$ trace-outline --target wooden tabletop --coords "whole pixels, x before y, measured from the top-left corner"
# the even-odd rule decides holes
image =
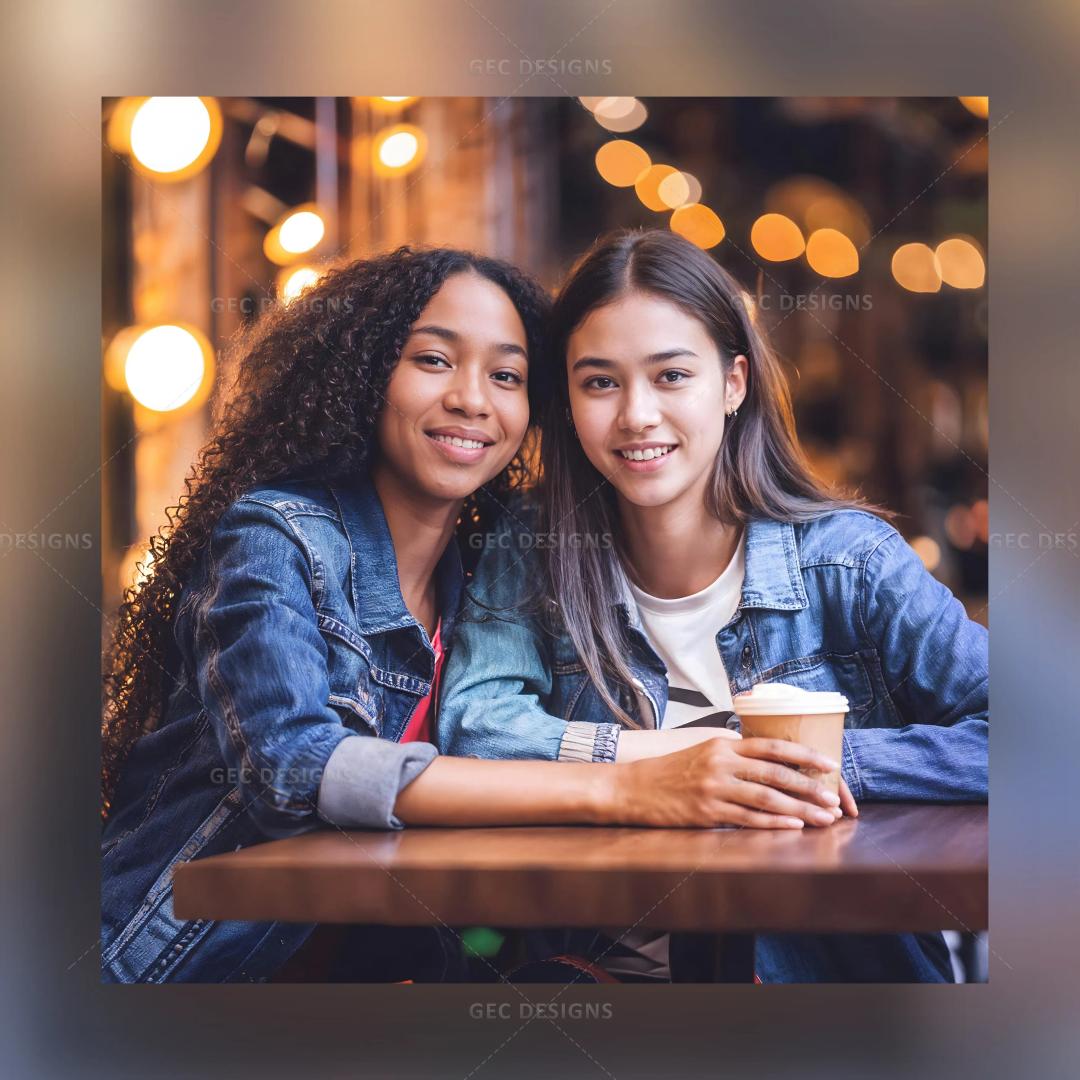
[[[342,922],[400,925],[486,925],[507,927],[639,925],[671,930],[758,932],[768,931],[873,932],[987,928],[987,810],[986,805],[864,804],[857,819],[799,832],[743,829],[684,830],[578,827],[515,827],[472,829],[414,828],[395,833],[322,830],[180,865],[174,874],[174,912],[181,918]]]

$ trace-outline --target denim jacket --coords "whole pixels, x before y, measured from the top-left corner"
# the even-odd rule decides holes
[[[884,521],[863,511],[837,510],[803,525],[755,518],[745,529],[745,579],[737,611],[727,624],[716,627],[715,644],[734,696],[759,682],[780,681],[811,690],[841,691],[849,701],[843,744],[842,775],[856,799],[984,801],[987,795],[987,632],[968,618],[961,603],[926,570],[910,546]],[[531,532],[529,511],[522,506],[487,541],[457,630],[454,653],[445,670],[437,738],[442,752],[483,757],[614,761],[619,727],[590,682],[558,618],[542,617],[528,596],[543,577],[538,544],[553,539]],[[643,728],[660,726],[667,701],[666,669],[645,636],[629,592],[619,605],[636,693],[612,686],[613,695]]]
[[[165,669],[172,688],[162,722],[138,740],[124,769],[102,838],[102,961],[104,981],[263,981],[308,937],[314,925],[177,919],[172,910],[172,873],[184,861],[310,830],[329,820],[331,824],[400,828],[391,811],[398,791],[436,755],[430,744],[397,744],[416,706],[430,690],[435,660],[426,632],[408,612],[401,597],[392,542],[375,489],[365,477],[347,488],[295,482],[251,491],[234,503],[219,520],[204,554],[178,599],[173,648]],[[449,643],[463,585],[459,553],[452,543],[436,569],[443,638]]]

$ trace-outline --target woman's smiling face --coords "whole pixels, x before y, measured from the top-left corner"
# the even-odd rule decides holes
[[[378,468],[394,475],[405,486],[435,499],[462,500],[499,474],[517,453],[529,424],[527,336],[523,322],[509,296],[497,285],[475,272],[460,272],[448,278],[425,307],[412,328],[390,380],[377,426],[379,450]]]
[[[633,291],[591,312],[571,335],[566,349],[571,409],[580,444],[592,464],[612,482],[622,499],[635,506],[657,507],[688,499],[703,499],[723,437],[727,411],[739,407],[746,393],[746,357],[735,357],[726,374],[718,348],[702,323],[669,301],[649,293]]]

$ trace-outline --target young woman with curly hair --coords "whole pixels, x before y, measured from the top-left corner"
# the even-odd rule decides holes
[[[689,823],[711,824],[717,819],[709,747],[613,770],[589,763],[497,762],[439,757],[432,741],[439,675],[462,591],[462,538],[480,531],[527,474],[519,453],[542,382],[538,377],[549,300],[537,285],[506,263],[453,250],[401,250],[331,271],[300,299],[260,320],[238,353],[238,384],[162,533],[153,539],[150,576],[126,593],[106,664],[103,732],[102,964],[105,981],[267,981],[310,939],[314,925],[177,919],[172,909],[172,872],[180,862],[327,825],[364,827],[577,822],[663,824],[676,806]],[[461,950],[448,931],[357,930],[339,950],[336,978],[459,978]]]

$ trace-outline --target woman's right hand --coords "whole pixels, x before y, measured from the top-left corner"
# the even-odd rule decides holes
[[[835,771],[839,764],[800,744],[782,740],[758,738],[734,739],[716,738],[674,753],[613,766],[614,801],[612,823],[664,827],[709,827],[726,824],[775,829],[830,825],[839,817],[839,797],[822,784],[797,771],[792,765],[825,772]]]

